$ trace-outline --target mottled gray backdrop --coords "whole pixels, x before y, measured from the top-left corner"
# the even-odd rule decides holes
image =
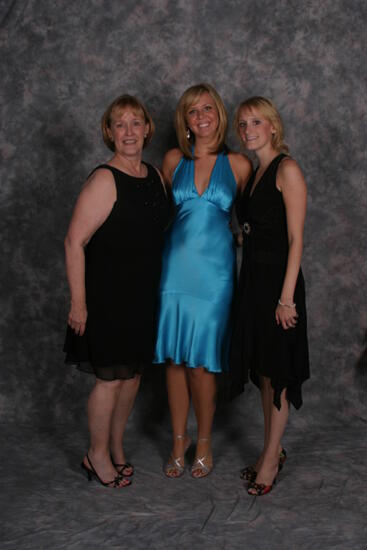
[[[121,93],[135,94],[147,104],[158,129],[145,158],[159,165],[166,149],[176,144],[172,120],[177,99],[188,86],[204,80],[213,84],[222,95],[232,121],[235,106],[248,95],[260,94],[272,98],[283,115],[290,150],[303,168],[310,191],[303,265],[307,283],[312,380],[304,386],[304,408],[292,417],[290,425],[309,433],[315,425],[344,419],[364,430],[367,419],[366,391],[367,387],[366,234],[367,113],[366,100],[367,3],[363,0],[152,0],[80,0],[74,3],[67,0],[1,0],[1,187],[1,371],[0,412],[3,422],[31,423],[34,429],[54,429],[57,423],[75,427],[82,416],[92,380],[64,366],[62,348],[69,297],[64,272],[63,241],[76,197],[83,181],[94,166],[110,158],[100,136],[100,117],[109,102]],[[163,374],[158,368],[157,376],[147,375],[132,420],[132,428],[162,405],[162,411],[149,419],[168,427]],[[252,387],[217,419],[217,432],[226,431],[225,417],[233,422],[234,410],[239,418],[237,427],[251,422],[256,391]],[[228,140],[231,147],[239,149],[231,127]]]

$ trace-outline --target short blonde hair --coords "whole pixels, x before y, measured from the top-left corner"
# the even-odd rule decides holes
[[[284,127],[279,113],[272,101],[264,97],[258,96],[254,96],[243,101],[238,107],[235,114],[234,125],[238,135],[240,138],[239,127],[239,120],[240,112],[244,109],[250,110],[255,109],[259,110],[264,117],[275,127],[275,133],[272,137],[272,145],[275,150],[279,152],[289,153],[289,148],[284,142]]]
[[[228,122],[227,115],[222,99],[213,87],[205,82],[197,85],[192,86],[185,91],[178,102],[175,113],[175,126],[177,138],[179,146],[185,157],[193,159],[192,146],[194,142],[194,136],[187,137],[187,127],[186,116],[191,106],[197,102],[203,93],[208,93],[213,100],[217,109],[219,120],[215,145],[212,153],[217,153],[222,151],[225,147],[225,142]]]
[[[150,142],[154,134],[155,126],[153,121],[149,113],[142,103],[135,97],[127,94],[125,94],[116,98],[109,106],[104,113],[101,121],[102,133],[104,142],[110,150],[114,151],[115,147],[113,142],[108,135],[108,129],[110,129],[113,115],[118,114],[128,107],[132,109],[143,116],[145,123],[149,125],[148,133],[144,140],[143,148],[145,148]]]

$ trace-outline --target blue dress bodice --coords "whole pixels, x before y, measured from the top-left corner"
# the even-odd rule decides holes
[[[179,205],[186,200],[202,198],[214,204],[223,211],[230,213],[233,202],[236,192],[236,183],[229,163],[228,156],[222,153],[218,155],[212,171],[208,185],[202,195],[198,194],[195,184],[194,162],[192,160],[182,157],[175,170],[172,183],[172,187],[175,203]]]

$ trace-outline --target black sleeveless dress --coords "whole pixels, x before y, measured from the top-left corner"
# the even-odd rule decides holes
[[[285,387],[288,401],[298,409],[302,404],[301,384],[309,377],[309,362],[304,279],[300,268],[294,295],[298,317],[296,328],[285,330],[275,322],[275,312],[280,296],[285,274],[288,254],[288,243],[286,213],[282,195],[276,187],[276,174],[280,161],[287,155],[281,154],[272,161],[250,195],[256,172],[252,176],[236,206],[238,219],[244,230],[243,257],[235,306],[235,324],[231,348],[230,366],[232,398],[242,392],[248,379],[248,371],[253,382],[259,387],[259,375],[269,377],[274,391],[274,404],[279,410],[281,393]]]
[[[64,348],[67,363],[76,364],[80,370],[92,372],[99,378],[106,380],[127,379],[142,371],[143,366],[152,362],[154,347],[154,327],[155,311],[161,267],[161,259],[164,237],[164,230],[168,226],[172,210],[158,173],[153,166],[146,164],[148,171],[146,178],[136,178],[106,164],[96,167],[109,169],[114,176],[117,193],[117,199],[109,216],[92,237],[85,249],[85,279],[88,316],[84,336],[77,335],[68,326]]]

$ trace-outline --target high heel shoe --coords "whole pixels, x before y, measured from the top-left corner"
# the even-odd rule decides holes
[[[119,473],[113,480],[109,482],[105,482],[100,478],[95,469],[87,453],[86,458],[90,467],[86,466],[84,462],[81,463],[82,470],[86,472],[89,481],[91,481],[94,476],[98,482],[99,481],[103,486],[113,488],[122,488],[131,485],[131,481],[125,478],[122,478]]]
[[[240,478],[246,481],[250,482],[254,482],[256,478],[257,474],[257,472],[254,466],[248,466],[244,468],[243,468],[240,473]],[[286,450],[283,447],[279,454],[279,472],[281,471],[285,463],[287,456]]]
[[[246,481],[255,481],[257,473],[257,472],[254,466],[250,465],[252,466],[248,466],[242,469],[240,473],[240,478]]]
[[[273,481],[271,485],[259,484],[255,482],[256,481],[248,483],[248,489],[247,491],[250,496],[262,496],[270,492],[277,481],[277,476],[276,476]]]
[[[187,451],[191,444],[191,439],[186,435],[176,435],[173,439],[182,440],[187,440],[185,445],[183,454],[179,457],[175,457],[171,454],[164,468],[164,472],[167,477],[172,478],[177,478],[182,476],[184,472],[184,457]],[[178,472],[174,475],[173,472]]]
[[[191,470],[191,476],[196,479],[202,478],[208,476],[211,472],[213,468],[213,464],[211,460],[211,462],[205,462],[208,458],[208,452],[204,456],[195,459],[192,465]],[[211,437],[205,437],[203,438],[199,438],[198,441],[209,441]],[[195,475],[194,476],[195,472],[202,472],[198,475]]]
[[[113,465],[121,476],[127,477],[131,477],[134,473],[134,467],[131,463],[127,462],[122,464],[116,463],[114,461],[111,455],[111,460]],[[125,470],[128,470],[131,469],[131,473],[126,473]]]
[[[277,472],[273,480],[273,481],[270,485],[260,484],[255,482],[257,481],[250,482],[248,485],[247,491],[250,496],[262,496],[270,492],[275,484],[276,484],[278,475],[279,473],[279,468],[278,466]]]
[[[282,469],[285,463],[287,458],[287,454],[285,449],[283,447],[282,449],[279,456],[279,466],[278,471],[280,472]]]

